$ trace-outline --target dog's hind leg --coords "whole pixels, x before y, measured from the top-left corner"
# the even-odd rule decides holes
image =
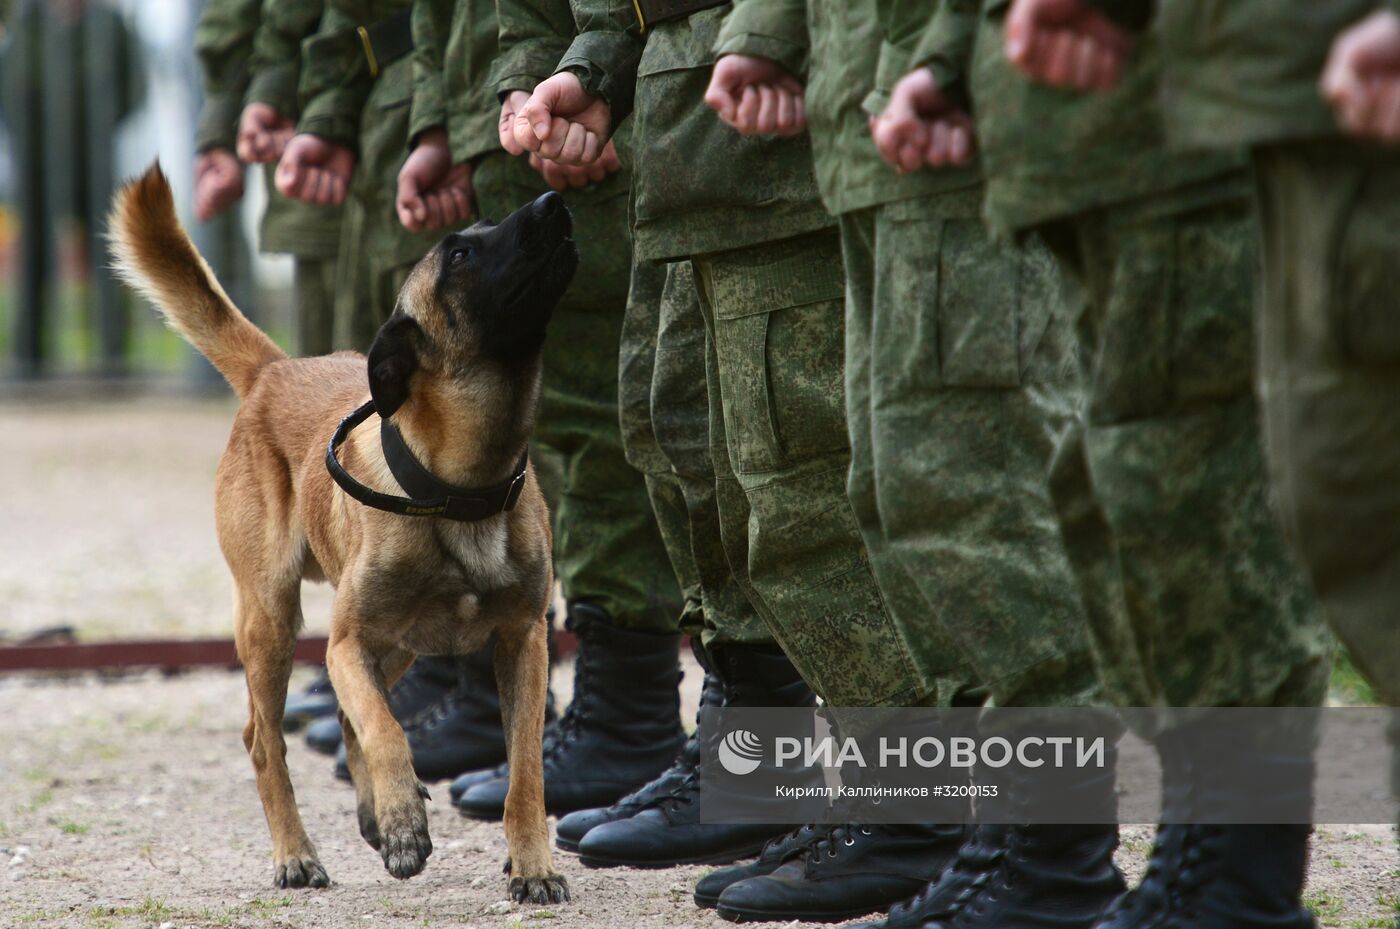
[[[244,742],[255,769],[257,787],[273,841],[274,883],[279,887],[328,887],[329,879],[303,826],[285,760],[285,744],[281,726],[289,677],[292,670],[295,634],[300,622],[299,589],[296,585],[280,591],[267,584],[236,583],[235,636],[239,656],[244,666],[250,701],[250,719],[244,731]]]
[[[378,852],[383,846],[375,813],[373,785],[358,737],[344,710],[338,711],[346,749],[347,763],[357,795],[357,814],[360,832],[364,840]],[[380,660],[380,671],[383,679],[385,692],[389,691],[411,664],[414,658],[414,654],[402,649],[396,649]]]
[[[326,664],[341,708],[349,725],[346,732],[357,744],[361,759],[359,774],[352,773],[362,802],[368,793],[380,843],[379,850],[387,871],[396,878],[405,879],[421,872],[432,849],[424,805],[406,737],[387,706],[385,677],[380,665],[395,649],[375,649],[357,635],[359,626],[347,589],[338,591]],[[362,831],[367,821],[362,810],[361,819]],[[347,758],[351,748],[347,741]]]
[[[504,826],[508,848],[509,892],[515,901],[539,904],[569,900],[568,882],[554,871],[549,843],[544,800],[542,761],[542,741],[548,681],[548,658],[545,621],[542,616],[538,621],[498,627],[494,663],[507,737],[510,782],[504,810]]]

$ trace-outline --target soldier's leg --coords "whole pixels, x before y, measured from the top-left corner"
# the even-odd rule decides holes
[[[899,518],[899,514],[884,515],[877,493],[876,398],[884,396],[889,374],[877,363],[875,344],[875,293],[885,285],[877,278],[876,249],[877,208],[847,213],[840,217],[842,252],[846,283],[845,312],[845,401],[852,460],[847,481],[847,494],[889,614],[911,646],[911,655],[923,680],[939,682],[932,701],[949,706],[957,692],[967,686],[964,658],[941,624],[938,614],[921,592],[914,576],[922,567],[904,563],[886,525],[886,518]]]
[[[293,293],[297,355],[305,357],[327,354],[333,351],[334,303],[337,269],[333,259],[295,257],[293,269]]]
[[[1400,209],[1393,198],[1400,193],[1400,171],[1390,159],[1341,142],[1271,148],[1255,154],[1263,235],[1264,290],[1260,304],[1260,386],[1270,467],[1287,534],[1309,574],[1328,621],[1363,672],[1391,706],[1400,702],[1400,506],[1400,417],[1396,417],[1396,398],[1400,396],[1400,322],[1394,303],[1400,280]]]
[[[887,539],[919,586],[930,607],[904,635],[932,650],[924,659],[946,675],[949,652],[961,655],[998,706],[1091,705],[1099,698],[1078,587],[1063,545],[1046,481],[1054,439],[1073,419],[1070,373],[1071,347],[1052,259],[1034,239],[1023,248],[993,242],[980,223],[980,188],[882,206],[876,222],[876,284],[872,300],[872,430],[877,497]]]
[[[634,265],[620,340],[618,401],[623,449],[628,463],[644,475],[658,530],[682,594],[681,628],[694,624],[703,611],[698,573],[691,547],[689,521],[681,484],[658,442],[653,421],[652,393],[657,347],[657,335],[666,270],[663,265],[644,263]]]
[[[1263,245],[1263,287],[1257,318],[1260,333],[1259,390],[1264,413],[1266,449],[1284,526],[1321,600],[1326,619],[1383,699],[1392,706],[1400,705],[1400,563],[1400,420],[1395,415],[1395,397],[1400,396],[1400,330],[1394,310],[1400,228],[1394,197],[1400,193],[1400,172],[1389,153],[1377,154],[1343,142],[1321,142],[1258,150],[1254,156]],[[1392,794],[1400,803],[1400,720],[1391,724]]]
[[[721,536],[714,470],[710,455],[709,403],[705,373],[705,331],[689,263],[668,265],[657,316],[651,397],[652,423],[658,446],[673,470],[683,497],[702,610],[688,610],[681,621],[706,672],[700,706],[810,706],[813,695],[773,640],[729,564]],[[701,823],[698,769],[701,747],[693,736],[670,770],[628,798],[607,809],[579,813],[561,820],[558,827],[559,843],[576,842],[583,863],[594,866],[627,865],[657,867],[689,862],[721,863],[757,854],[767,840],[788,830],[783,825]],[[717,890],[706,896],[697,888],[696,901],[713,907]]]
[[[1125,618],[1159,690],[1158,701],[1171,707],[1316,704],[1325,690],[1329,649],[1312,596],[1285,547],[1270,506],[1257,409],[1251,387],[1252,353],[1251,316],[1255,237],[1246,199],[1242,196],[1189,212],[1165,215],[1148,205],[1089,216],[1077,223],[1077,253],[1066,264],[1083,285],[1087,407],[1085,450],[1093,486],[1114,534],[1121,563]]]
[[[366,235],[366,208],[353,193],[346,201],[338,255],[335,264],[333,346],[335,350],[367,351],[379,326],[373,310],[375,279],[370,267]]]
[[[1082,452],[1098,503],[1114,537],[1122,583],[1121,635],[1150,681],[1154,703],[1168,707],[1153,735],[1164,771],[1164,827],[1158,831],[1152,876],[1111,926],[1134,926],[1160,912],[1154,901],[1174,899],[1180,907],[1230,913],[1231,925],[1305,925],[1310,921],[1299,902],[1306,858],[1313,764],[1309,755],[1262,726],[1253,741],[1207,757],[1187,753],[1195,715],[1172,707],[1317,705],[1326,690],[1330,650],[1312,598],[1285,549],[1270,506],[1252,379],[1251,303],[1255,247],[1247,200],[1216,192],[1190,190],[1078,218],[1070,235],[1051,239],[1081,290],[1080,332],[1087,396]],[[1271,795],[1288,810],[1281,826],[1187,826],[1238,806],[1242,791],[1258,789],[1210,772],[1218,764],[1269,768]],[[1179,870],[1180,850],[1200,845],[1202,867]]]

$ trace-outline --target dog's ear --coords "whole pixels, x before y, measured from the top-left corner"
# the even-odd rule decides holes
[[[387,418],[400,408],[409,397],[409,383],[419,364],[416,342],[422,334],[417,322],[407,315],[396,314],[381,327],[369,351],[367,363],[370,392],[379,416]]]

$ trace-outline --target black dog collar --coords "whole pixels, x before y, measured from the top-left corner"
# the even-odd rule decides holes
[[[529,452],[523,452],[511,479],[486,488],[459,488],[441,481],[419,462],[405,443],[398,429],[386,419],[381,419],[381,441],[388,466],[395,479],[412,497],[402,497],[378,492],[357,481],[339,463],[336,452],[351,432],[376,411],[371,400],[340,421],[327,449],[326,465],[335,482],[352,498],[369,507],[401,515],[438,517],[461,522],[479,521],[514,509],[524,488]]]

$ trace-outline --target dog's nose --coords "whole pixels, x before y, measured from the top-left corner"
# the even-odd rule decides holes
[[[536,199],[532,205],[532,212],[536,218],[541,220],[551,218],[565,207],[562,195],[555,191],[549,191]]]

